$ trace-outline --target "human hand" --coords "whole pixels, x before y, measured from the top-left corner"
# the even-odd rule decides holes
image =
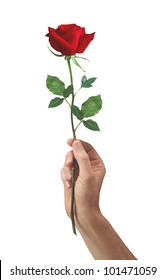
[[[71,196],[72,176],[72,168],[74,160],[75,158],[76,162],[75,185],[75,221],[81,224],[82,219],[89,216],[96,212],[100,211],[99,208],[99,195],[102,183],[105,173],[105,168],[104,164],[102,160],[94,148],[90,144],[83,141],[70,139],[66,142],[72,147],[72,150],[66,154],[64,165],[61,171],[61,176],[64,186],[65,207],[67,213],[70,217]]]
[[[65,208],[69,217],[70,215],[71,198],[72,188],[72,167],[76,159],[75,189],[75,224],[95,260],[135,260],[136,258],[126,246],[108,221],[102,214],[99,208],[99,195],[105,173],[105,167],[102,160],[94,148],[88,143],[78,140],[69,139],[68,143],[72,148],[72,150],[66,154],[65,162],[61,172],[61,177],[64,184]]]

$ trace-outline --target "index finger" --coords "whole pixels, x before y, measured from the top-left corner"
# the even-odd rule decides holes
[[[77,140],[81,141],[82,144],[84,148],[90,159],[90,160],[94,160],[99,158],[100,159],[101,159],[99,155],[96,151],[92,145],[87,142],[84,141],[80,139]],[[67,141],[68,145],[72,147],[73,144],[75,140],[71,138],[70,137]]]

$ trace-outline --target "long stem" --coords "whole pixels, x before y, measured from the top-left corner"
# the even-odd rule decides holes
[[[76,234],[75,222],[74,217],[74,209],[75,193],[75,163],[76,163],[74,159],[72,170],[72,185],[71,202],[71,208],[70,212],[72,225],[73,233]],[[66,57],[67,62],[69,71],[70,78],[70,82],[73,87],[72,97],[70,110],[71,116],[71,124],[73,136],[74,141],[76,139],[76,135],[75,131],[73,118],[72,107],[74,104],[74,99],[75,95],[74,94],[73,77],[72,72],[71,65],[70,61],[71,57]]]

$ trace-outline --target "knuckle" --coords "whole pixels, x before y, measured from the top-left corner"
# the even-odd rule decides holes
[[[64,183],[66,179],[65,176],[64,169],[62,168],[60,173],[61,177],[61,178],[63,182]]]

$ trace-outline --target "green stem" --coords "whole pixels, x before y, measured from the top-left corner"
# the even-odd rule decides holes
[[[70,80],[72,87],[73,85],[73,78],[71,66],[70,59],[72,57],[67,57],[66,59],[67,59],[68,68],[69,68]],[[70,111],[71,113],[71,124],[74,141],[76,138],[75,130],[74,128],[73,115],[72,110]],[[74,96],[75,98],[74,93],[74,86],[73,89],[72,96],[71,105],[71,109],[72,107],[74,104]]]
[[[82,87],[80,87],[74,95],[74,97],[75,97],[77,93],[81,90]]]
[[[74,210],[75,194],[75,163],[76,163],[74,159],[72,170],[72,185],[71,202],[71,208],[70,213],[72,225],[73,233],[76,234],[75,222],[74,217]],[[66,57],[67,62],[69,71],[70,78],[70,82],[73,87],[72,97],[70,110],[71,114],[70,116],[71,118],[71,124],[73,137],[74,141],[76,139],[76,135],[75,131],[73,118],[72,107],[74,104],[74,99],[75,95],[74,94],[73,77],[72,72],[71,65],[70,61],[71,57]]]
[[[75,194],[75,182],[74,177],[75,179],[75,161],[74,159],[72,170],[72,186],[71,201],[71,206],[70,213],[72,225],[73,233],[76,235],[75,221],[74,216],[74,210]]]
[[[76,131],[79,126],[83,121],[82,119],[78,124],[75,129],[75,133]]]
[[[70,108],[71,108],[71,105],[70,104],[66,98],[63,99],[66,101]]]

